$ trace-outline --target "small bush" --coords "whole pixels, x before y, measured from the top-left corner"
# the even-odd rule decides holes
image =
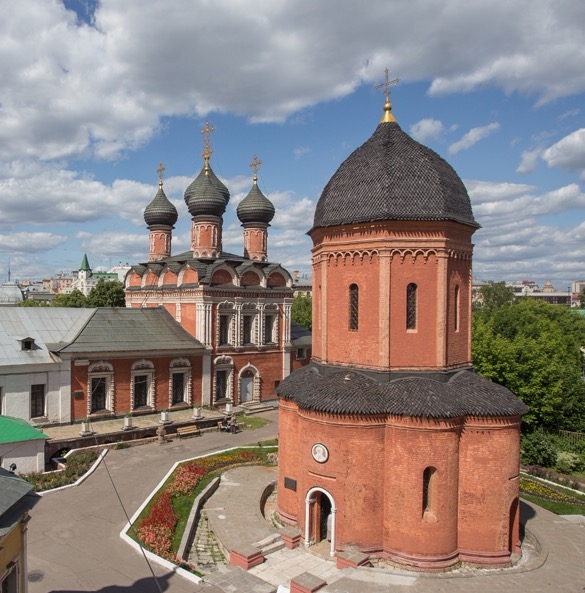
[[[556,463],[555,466],[558,471],[567,474],[580,471],[583,469],[583,461],[578,454],[567,451],[561,451],[557,453]]]
[[[539,428],[531,433],[522,437],[521,446],[521,456],[522,464],[527,465],[540,465],[546,467],[555,467],[557,456],[557,451],[552,438]]]

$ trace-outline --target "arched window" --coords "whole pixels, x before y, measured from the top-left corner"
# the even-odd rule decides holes
[[[460,286],[456,284],[454,294],[454,329],[456,332],[459,331],[460,313]]]
[[[422,515],[425,516],[434,515],[434,495],[436,472],[436,468],[430,466],[425,469],[423,473],[422,496]]]
[[[417,323],[417,285],[413,283],[409,283],[407,287],[406,302],[406,330],[412,330],[416,329]]]
[[[359,287],[355,284],[351,284],[349,287],[349,330],[354,331],[358,330],[359,322]]]

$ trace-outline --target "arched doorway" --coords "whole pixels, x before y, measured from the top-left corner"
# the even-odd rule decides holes
[[[306,505],[305,514],[305,545],[308,546],[318,543],[326,539],[330,542],[330,555],[334,556],[335,551],[336,509],[333,497],[326,490],[319,488],[313,488],[308,491],[305,501]]]
[[[510,554],[516,554],[521,552],[520,534],[519,525],[519,500],[517,496],[512,502],[510,507],[509,520],[508,545]]]

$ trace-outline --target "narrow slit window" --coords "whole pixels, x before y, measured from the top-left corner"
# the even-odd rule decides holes
[[[460,287],[455,285],[454,312],[454,329],[456,332],[459,331],[460,315]]]
[[[359,322],[359,287],[355,284],[351,284],[349,288],[349,330],[354,331],[358,330]]]
[[[412,330],[416,329],[417,325],[417,284],[411,283],[407,286],[406,305],[406,330]]]
[[[422,496],[422,512],[423,516],[426,514],[433,513],[433,494],[436,468],[430,466],[426,468],[423,473]]]

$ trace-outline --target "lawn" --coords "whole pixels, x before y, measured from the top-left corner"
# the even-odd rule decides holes
[[[575,491],[556,486],[538,479],[532,476],[526,476],[522,475],[520,479],[520,492],[523,499],[543,507],[557,514],[574,514],[585,515],[585,495]]]

